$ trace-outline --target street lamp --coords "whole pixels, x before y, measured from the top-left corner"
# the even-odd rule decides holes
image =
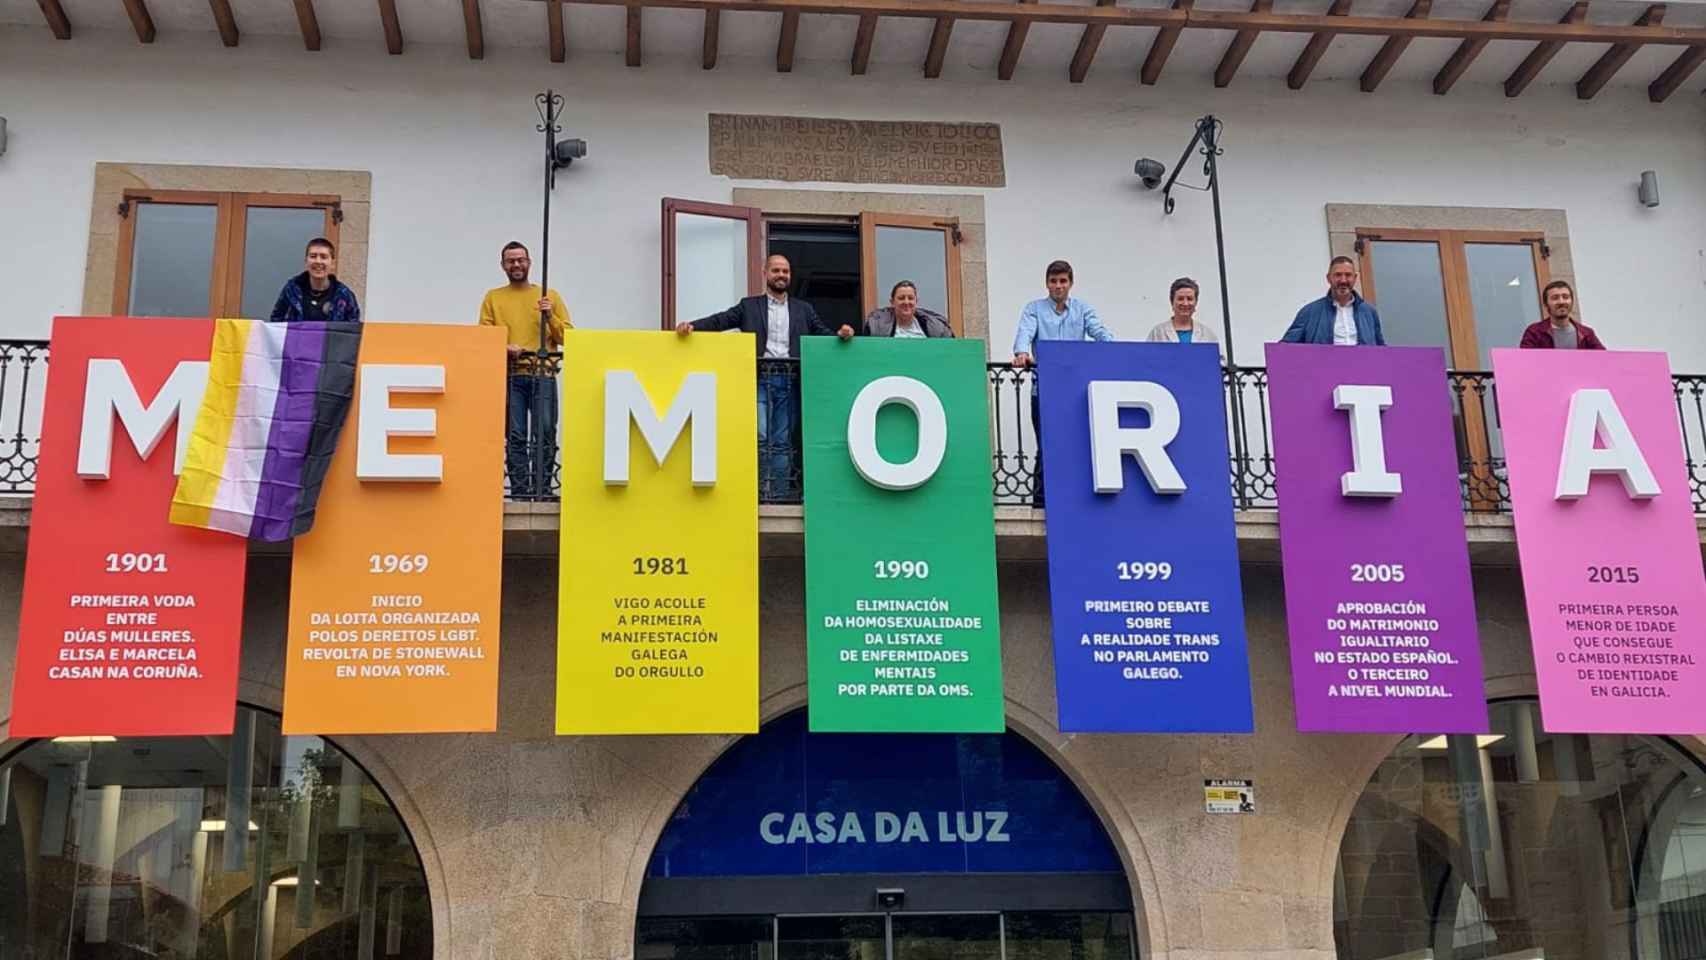
[[[1225,125],[1211,114],[1196,121],[1194,134],[1164,185],[1161,179],[1165,171],[1164,165],[1152,159],[1145,158],[1135,162],[1134,171],[1146,189],[1160,187],[1164,198],[1163,213],[1170,216],[1176,206],[1172,191],[1192,151],[1200,146],[1204,159],[1203,170],[1212,200],[1219,281],[1228,365],[1235,365],[1234,338],[1229,303],[1217,164],[1217,157],[1223,153],[1218,140]]]
[[[564,98],[549,89],[534,98],[539,121],[535,129],[545,137],[542,231],[540,267],[540,287],[542,298],[550,298],[548,280],[551,196],[558,169],[566,169],[577,159],[584,158],[588,152],[587,141],[577,138],[558,139],[561,128],[558,124],[564,105]],[[532,497],[547,496],[553,465],[543,463],[543,453],[547,446],[543,441],[543,433],[535,426],[528,434],[541,436],[541,442],[535,444],[530,456],[533,466]],[[548,307],[541,310],[536,375],[548,370],[548,327],[551,311]],[[532,414],[534,425],[543,423],[542,392],[535,389]]]

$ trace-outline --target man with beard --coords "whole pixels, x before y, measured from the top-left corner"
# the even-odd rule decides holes
[[[509,366],[507,408],[506,459],[512,498],[549,495],[555,465],[558,404],[555,364],[539,353],[561,349],[565,330],[571,326],[569,316],[557,290],[542,293],[539,286],[529,282],[531,262],[527,246],[513,240],[500,251],[500,266],[509,282],[486,293],[480,307],[479,324],[505,328]],[[549,317],[541,344],[541,319],[548,311]]]
[[[268,318],[272,322],[313,321],[360,322],[360,309],[355,293],[335,277],[335,248],[329,239],[318,237],[307,242],[305,253],[305,270],[285,283]]]
[[[1302,306],[1281,342],[1341,345],[1385,345],[1377,310],[1357,293],[1358,270],[1354,261],[1345,255],[1332,258],[1327,276],[1329,291],[1327,295]]]
[[[1602,350],[1606,348],[1591,328],[1571,318],[1574,302],[1573,288],[1567,281],[1557,280],[1546,285],[1541,294],[1546,316],[1525,329],[1520,342],[1520,348]]]
[[[827,327],[810,303],[789,296],[791,266],[786,256],[771,254],[765,264],[766,294],[747,297],[724,311],[677,325],[676,332],[684,336],[697,331],[737,330],[755,334],[757,355],[761,360],[798,358],[800,339],[803,335],[836,335],[845,340],[855,335],[851,326],[844,325],[837,331]],[[757,432],[758,436],[761,500],[793,499],[799,495],[800,481],[796,465],[799,448],[800,407],[797,365],[759,363]]]

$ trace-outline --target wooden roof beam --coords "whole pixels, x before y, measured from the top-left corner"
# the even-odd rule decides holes
[[[876,13],[865,13],[860,16],[851,61],[851,74],[857,76],[864,75],[867,71],[878,18]]]
[[[799,11],[788,11],[783,14],[778,40],[776,67],[777,71],[783,73],[791,72],[794,60],[800,16]]]
[[[702,69],[707,70],[715,69],[718,54],[720,27],[720,11],[715,9],[707,9],[704,13],[703,39],[702,46]]]
[[[1576,87],[1578,99],[1592,99],[1635,54],[1641,45],[1633,43],[1618,43],[1604,53],[1598,61],[1579,80]],[[1666,10],[1664,3],[1656,3],[1649,6],[1635,22],[1635,26],[1657,26],[1662,23]]]
[[[1411,41],[1411,38],[1394,36],[1388,39],[1363,73],[1360,82],[1361,91],[1370,93],[1374,92],[1390,71]],[[1431,8],[1431,0],[1416,0],[1406,17],[1414,19],[1427,18]]]
[[[1488,38],[1475,37],[1464,39],[1433,80],[1433,90],[1436,95],[1445,95],[1475,61],[1488,43]],[[1483,18],[1483,22],[1501,22],[1507,19],[1511,0],[1496,0]]]
[[[69,20],[64,11],[60,0],[38,0],[38,5],[54,37],[59,40],[67,40],[71,38],[72,28]]]
[[[550,62],[561,63],[566,60],[566,36],[562,4],[562,0],[546,0],[549,52]]]
[[[376,0],[381,18],[387,49],[391,55],[401,55],[403,48],[403,43],[395,0]]]
[[[294,6],[306,50],[313,52],[321,50],[322,42],[322,37],[315,9],[313,5],[313,0],[294,0]]]
[[[1145,85],[1154,85],[1158,80],[1183,28],[1179,27],[1163,27],[1156,35],[1140,71],[1140,82]],[[1194,0],[1174,0],[1172,5],[1174,10],[1189,11],[1194,5]]]
[[[1706,45],[1688,47],[1649,87],[1649,99],[1655,103],[1662,102],[1678,89],[1706,60]]]
[[[1100,23],[1088,23],[1082,33],[1069,68],[1069,80],[1073,83],[1082,83],[1085,78],[1105,33],[1107,25]],[[1097,8],[1112,7],[1114,0],[1097,0]]]
[[[1227,48],[1215,72],[1214,83],[1216,87],[1223,88],[1229,85],[1261,31],[1253,29],[1244,29],[1237,32]],[[1271,10],[1272,0],[1254,0],[1251,10],[1253,14],[1264,13]]]
[[[935,21],[927,54],[923,69],[924,76],[931,79],[940,78],[955,19],[951,17],[938,17]]]
[[[1565,43],[1556,39],[1539,42],[1519,66],[1504,83],[1506,97],[1515,97],[1521,94],[1563,47]],[[1564,15],[1559,24],[1580,24],[1585,21],[1588,5],[1587,0],[1578,0]]]
[[[1302,88],[1336,35],[1336,31],[1322,30],[1313,34],[1288,75],[1287,84],[1290,89],[1297,90]],[[1344,17],[1348,15],[1350,7],[1350,0],[1335,0],[1327,13],[1327,17]]]
[[[123,0],[127,15],[139,42],[146,44],[154,42],[156,35],[156,29],[149,11],[144,0]]]
[[[1009,23],[1006,39],[998,65],[998,79],[1005,81],[1011,80],[1028,34],[1030,21],[1015,21]],[[1019,0],[1020,3],[1030,3],[1036,0]]]
[[[637,5],[627,5],[626,10],[625,63],[629,67],[640,67],[642,63],[642,7]]]
[[[218,28],[222,43],[226,47],[238,47],[240,35],[229,0],[209,0],[210,7]]]
[[[464,17],[467,48],[471,60],[482,60],[484,55],[482,18],[479,0],[463,0],[462,4]]]

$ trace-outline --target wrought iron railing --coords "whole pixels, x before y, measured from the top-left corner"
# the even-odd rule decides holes
[[[1507,512],[1511,507],[1494,378],[1486,371],[1450,371],[1445,379],[1453,404],[1461,489],[1466,512]],[[46,341],[0,340],[0,494],[27,494],[34,490],[48,352]],[[1228,422],[1229,474],[1235,505],[1240,510],[1272,509],[1278,506],[1266,369],[1258,367],[1228,367],[1223,373]],[[1039,453],[1031,413],[1034,372],[995,362],[987,366],[992,448],[992,499],[996,505],[1031,505],[1035,496]],[[1685,374],[1672,376],[1695,512],[1706,513],[1706,375]],[[793,437],[772,447],[761,442],[761,503],[794,504],[802,502],[798,422]],[[524,490],[511,500],[556,500],[560,475],[555,448],[533,450],[524,434],[519,439],[520,456],[530,467]],[[797,360],[759,360],[760,381],[797,398],[799,370]]]

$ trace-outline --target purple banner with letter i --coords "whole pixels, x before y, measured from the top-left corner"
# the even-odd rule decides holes
[[[1269,343],[1267,357],[1279,503],[1280,534],[1297,724],[1302,732],[1477,733],[1488,729],[1450,396],[1443,355],[1437,347],[1356,348]]]

